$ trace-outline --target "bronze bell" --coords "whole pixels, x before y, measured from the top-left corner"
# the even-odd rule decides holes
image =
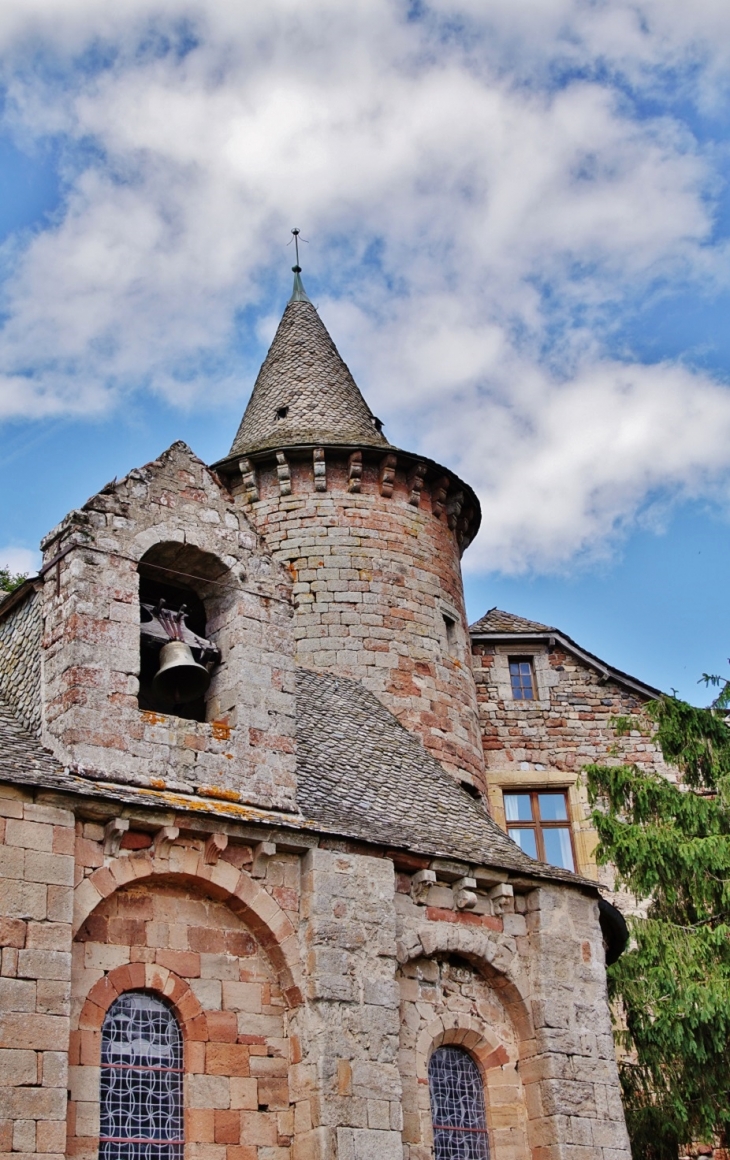
[[[210,675],[205,667],[195,661],[189,645],[182,640],[171,640],[162,647],[160,654],[160,666],[153,680],[153,691],[161,700],[175,704],[184,704],[195,700],[205,693],[210,683]]]

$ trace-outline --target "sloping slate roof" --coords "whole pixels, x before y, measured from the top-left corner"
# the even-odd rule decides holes
[[[301,810],[337,832],[434,856],[448,857],[531,873],[575,880],[571,874],[536,862],[524,854],[491,819],[484,808],[467,793],[373,695],[357,681],[301,669],[297,672],[298,799]]]
[[[532,632],[550,632],[549,626],[520,617],[514,614],[493,607],[482,618],[469,627],[470,633],[489,632],[498,632],[502,633],[509,632],[521,633]]]
[[[353,444],[380,447],[391,446],[375,426],[372,414],[313,305],[307,300],[292,300],[287,306],[271,346],[257,378],[253,391],[229,455],[244,455],[250,452],[304,444],[325,445]],[[277,410],[288,407],[285,418],[277,419]]]
[[[0,781],[108,799],[134,805],[223,816],[227,821],[250,821],[309,832],[331,834],[435,857],[451,858],[528,874],[533,877],[578,882],[575,874],[534,861],[524,854],[490,818],[483,806],[462,789],[375,697],[356,681],[300,669],[297,675],[298,800],[300,815],[112,782],[62,769],[47,749],[20,724],[9,707],[0,700]]]
[[[31,778],[37,777],[39,781],[45,777],[56,778],[59,771],[58,764],[49,752],[40,743],[21,723],[13,711],[4,701],[0,700],[0,777],[12,781],[18,780],[17,775],[20,769]]]

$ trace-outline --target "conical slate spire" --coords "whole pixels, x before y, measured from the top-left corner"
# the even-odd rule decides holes
[[[300,445],[359,445],[385,447],[389,445],[313,305],[307,297],[299,273],[295,272],[294,289],[266,358],[260,371],[229,455],[245,455],[256,451]]]

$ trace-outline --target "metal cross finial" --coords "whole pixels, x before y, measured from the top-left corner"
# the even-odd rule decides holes
[[[295,245],[296,257],[296,264],[291,270],[296,274],[301,273],[301,267],[299,261],[299,248],[298,250],[300,231],[298,228],[293,228],[291,231]],[[303,242],[307,242],[307,239],[302,239]]]

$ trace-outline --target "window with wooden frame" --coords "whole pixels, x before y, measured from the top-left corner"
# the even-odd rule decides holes
[[[519,701],[531,701],[536,699],[536,685],[533,661],[532,657],[509,657],[510,680],[513,699]]]
[[[570,870],[576,869],[568,805],[568,791],[536,790],[503,793],[506,823],[509,835],[526,854],[541,861]]]

